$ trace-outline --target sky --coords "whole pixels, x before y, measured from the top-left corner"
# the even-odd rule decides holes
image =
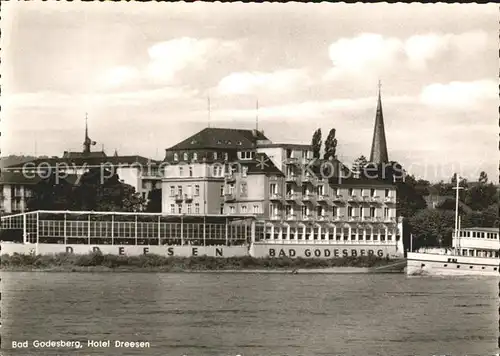
[[[324,139],[331,128],[337,129],[338,157],[348,165],[362,154],[369,158],[377,100],[378,80],[383,84],[381,90],[389,157],[418,177],[433,181],[450,178],[455,171],[473,181],[483,169],[494,182],[498,178],[498,7],[494,4],[315,4],[130,3],[15,2],[2,5],[2,39],[1,154],[31,154],[59,156],[66,150],[81,150],[87,112],[90,137],[109,154],[140,155],[162,160],[165,149],[208,126],[254,129],[257,124],[274,143],[310,143],[314,130],[321,127]]]

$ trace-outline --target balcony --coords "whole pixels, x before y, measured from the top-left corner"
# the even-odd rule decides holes
[[[302,196],[300,193],[291,192],[286,194],[286,200],[301,200]]]
[[[310,214],[304,214],[302,218],[302,220],[307,221],[314,221],[316,220],[316,216],[314,214],[308,213]]]
[[[333,201],[336,202],[340,202],[344,201],[343,196],[341,195],[334,195],[332,198]]]
[[[396,223],[396,218],[394,217],[384,217],[383,220],[386,223]]]
[[[193,195],[191,194],[184,194],[184,200],[187,201],[192,201],[193,199]]]
[[[285,179],[287,183],[288,182],[295,182],[297,179],[298,177],[299,176],[293,173],[288,173],[290,174],[287,174]]]
[[[270,216],[270,220],[275,220],[273,221],[280,220],[281,220],[281,215],[274,213],[276,214],[273,214]]]
[[[393,197],[385,197],[384,200],[384,202],[390,204],[394,204],[395,202],[395,198]]]
[[[345,221],[345,219],[344,215],[339,215],[337,216],[333,216],[331,217],[331,221],[337,222],[341,222]]]
[[[230,202],[236,200],[236,195],[232,192],[228,192],[224,194],[224,201],[226,202]]]
[[[331,200],[330,196],[321,194],[320,193],[317,197],[317,201],[319,202],[331,204],[332,201]]]
[[[231,182],[236,180],[236,176],[234,172],[226,172],[224,175],[225,181],[227,182]]]
[[[361,200],[361,198],[355,195],[349,195],[347,200],[350,202],[360,202]]]
[[[290,214],[286,215],[286,220],[289,221],[296,221],[297,219],[297,215],[293,214]]]
[[[358,216],[350,216],[349,218],[348,216],[348,221],[351,222],[357,222],[361,220],[362,219]]]
[[[282,199],[282,195],[278,193],[274,192],[275,193],[270,193],[270,195],[269,199],[272,200],[280,200]]]
[[[184,196],[182,195],[184,194],[176,194],[174,197],[175,201],[183,201]]]
[[[321,214],[322,215],[318,215],[317,220],[320,221],[327,221],[328,219],[325,215]]]

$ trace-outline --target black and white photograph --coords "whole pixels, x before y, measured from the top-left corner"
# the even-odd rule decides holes
[[[1,3],[0,219],[1,355],[26,356],[106,355],[175,356],[494,356],[500,353],[499,128],[499,10],[497,4],[352,3],[69,2],[35,1]]]

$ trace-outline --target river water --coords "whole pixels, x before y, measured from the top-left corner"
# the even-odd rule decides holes
[[[193,355],[257,356],[272,355],[357,355],[386,355],[390,356],[411,355],[493,355],[497,352],[498,322],[498,279],[408,277],[398,274],[360,275],[200,274],[107,273],[10,273],[2,272],[2,355]],[[32,348],[34,340],[80,340],[83,348]],[[148,341],[150,348],[114,348],[115,341]],[[88,340],[101,341],[110,340],[111,347],[87,347]],[[12,341],[28,341],[29,349],[11,349]]]

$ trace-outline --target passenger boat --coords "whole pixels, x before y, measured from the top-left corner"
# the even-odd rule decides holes
[[[459,179],[457,179],[456,195],[455,227],[451,249],[441,249],[427,250],[416,252],[408,252],[407,257],[407,266],[406,270],[408,275],[430,275],[453,276],[500,276],[499,266],[500,264],[499,252],[500,248],[499,233],[499,229],[491,227],[460,228],[460,220],[458,214],[458,192],[460,188],[458,184]]]

